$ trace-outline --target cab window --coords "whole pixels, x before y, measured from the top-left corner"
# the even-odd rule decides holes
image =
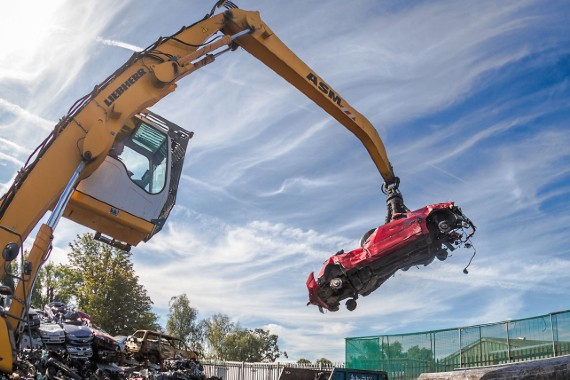
[[[135,133],[128,138],[124,140],[124,149],[120,157],[126,168],[132,181],[149,193],[154,194],[161,192],[165,187],[167,175],[167,165],[169,148],[167,135],[143,122],[142,121]]]

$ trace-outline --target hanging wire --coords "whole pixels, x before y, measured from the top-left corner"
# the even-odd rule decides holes
[[[474,246],[470,243],[466,243],[465,246],[465,247],[470,248],[466,245],[469,244],[469,245],[471,248],[472,246],[474,251],[472,256],[467,265],[463,270],[464,275],[465,274],[468,274],[468,270],[467,269],[471,264],[472,261],[476,254],[476,250]]]

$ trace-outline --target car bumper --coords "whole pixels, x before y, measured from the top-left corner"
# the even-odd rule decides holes
[[[319,306],[319,310],[322,312],[322,307],[330,311],[329,305],[324,302],[319,296],[317,292],[319,288],[319,286],[316,281],[313,272],[311,272],[306,282],[306,284],[309,294],[309,301],[307,305],[313,304]]]

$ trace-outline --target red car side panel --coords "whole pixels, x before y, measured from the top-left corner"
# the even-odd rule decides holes
[[[309,303],[333,311],[338,310],[339,301],[347,298],[358,297],[357,293],[364,296],[374,290],[375,283],[367,282],[377,276],[377,280],[381,279],[384,267],[387,275],[393,274],[397,270],[404,268],[406,263],[416,265],[418,262],[427,266],[440,250],[446,251],[440,248],[444,238],[450,239],[447,243],[458,244],[466,241],[452,241],[454,235],[442,235],[428,229],[427,220],[434,210],[446,210],[439,217],[448,214],[451,218],[455,229],[472,228],[471,234],[467,235],[467,240],[474,233],[475,227],[470,220],[463,216],[460,209],[455,208],[453,201],[429,205],[417,210],[393,215],[392,221],[375,229],[362,246],[347,253],[337,254],[330,257],[324,262],[317,279],[312,272],[306,282],[309,293]],[[352,280],[343,283],[342,287],[331,289],[332,285],[328,283],[334,275],[349,280],[353,275]],[[364,268],[372,268],[372,271],[365,271],[354,273]],[[455,214],[459,219],[455,219],[447,213]],[[438,217],[434,216],[433,223],[438,223]],[[326,298],[328,305],[322,297]],[[367,276],[373,276],[370,280]]]
[[[403,247],[409,245],[422,238],[426,234],[427,228],[425,224],[425,216],[421,214],[411,214],[406,218],[399,219],[391,223],[379,227],[370,237],[363,247],[341,255],[333,256],[335,263],[342,265],[345,271],[349,271],[356,268],[364,266],[383,257],[391,254]]]

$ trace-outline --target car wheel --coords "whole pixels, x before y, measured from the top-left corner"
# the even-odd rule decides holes
[[[437,252],[436,257],[438,260],[443,261],[447,259],[448,255],[448,251],[446,250],[441,250]]]
[[[368,231],[361,237],[360,242],[360,246],[362,247],[373,233],[376,231],[376,228],[374,228]]]
[[[347,309],[350,311],[352,311],[356,309],[357,305],[357,303],[355,299],[348,299],[345,304]]]
[[[330,280],[329,284],[330,288],[334,290],[338,290],[342,288],[343,284],[343,282],[341,278],[337,277]]]
[[[457,218],[452,212],[445,210],[440,210],[438,211],[434,211],[429,217],[430,222],[440,233],[444,234],[448,233],[453,230],[456,226],[457,222]]]

